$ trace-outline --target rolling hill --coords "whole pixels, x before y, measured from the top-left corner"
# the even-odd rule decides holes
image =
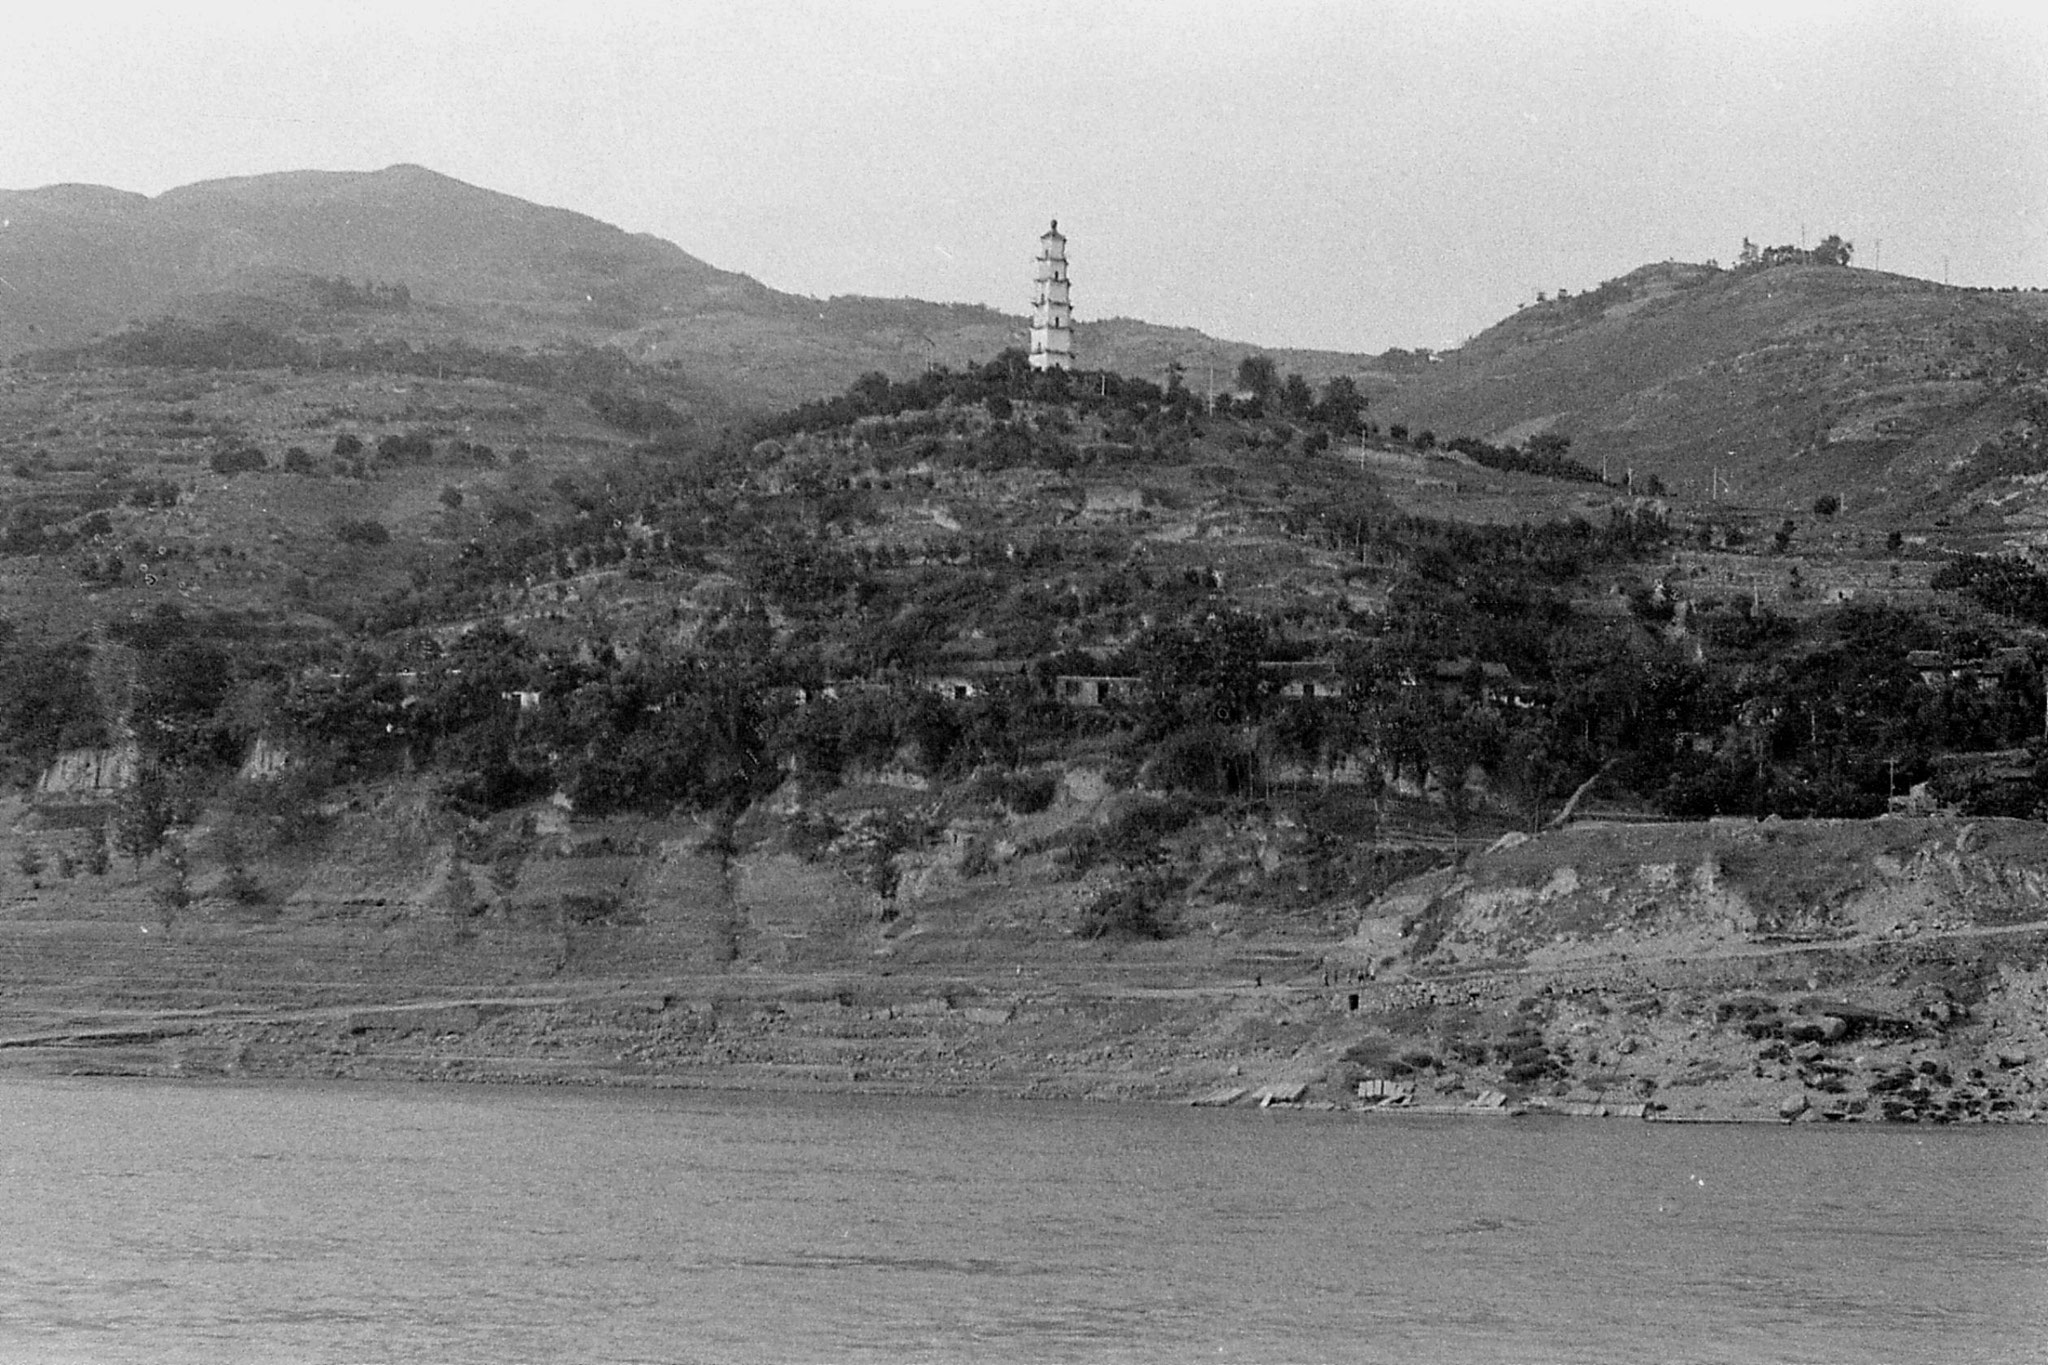
[[[1571,436],[1578,460],[1657,477],[1675,492],[1766,508],[1803,510],[1821,495],[1836,494],[1849,512],[1902,523],[1967,516],[2007,490],[1985,487],[2003,475],[2036,473],[2048,388],[2048,293],[1962,289],[1868,270],[1811,264],[1735,271],[1669,262],[1646,266],[1598,288],[1526,307],[1416,373],[1383,377],[1376,390],[1380,415],[1418,429],[1510,441],[1547,429]]]
[[[94,186],[68,185],[0,193],[0,274],[8,286],[0,316],[0,355],[75,344],[155,316],[245,319],[301,336],[463,341],[498,348],[578,343],[619,347],[643,362],[679,362],[692,375],[755,404],[776,406],[837,391],[868,370],[905,378],[935,363],[957,367],[1023,342],[1027,319],[981,306],[847,296],[821,300],[779,292],[747,276],[715,268],[663,240],[480,188],[411,164],[365,173],[303,171],[203,182],[151,197]],[[1120,318],[1079,328],[1087,364],[1154,376],[1175,359],[1228,375],[1251,347]],[[1305,351],[1277,353],[1283,364],[1315,378],[1361,370],[1366,358]],[[405,289],[402,296],[335,289],[333,281]],[[1024,296],[1028,259],[1020,246],[1019,297]]]

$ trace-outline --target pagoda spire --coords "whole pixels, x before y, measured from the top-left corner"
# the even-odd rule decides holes
[[[1040,236],[1040,250],[1035,263],[1035,280],[1029,361],[1030,368],[1071,370],[1074,364],[1072,315],[1065,251],[1066,238],[1060,233],[1055,218],[1048,231]]]

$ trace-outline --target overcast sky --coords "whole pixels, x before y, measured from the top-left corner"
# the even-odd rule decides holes
[[[1455,344],[1543,290],[1581,289],[1655,259],[1732,260],[1745,234],[1766,245],[1840,233],[1856,243],[1856,263],[1958,283],[2048,285],[2048,5],[1987,0],[1934,3],[1285,3],[946,3],[484,4],[384,3],[122,6],[1,2],[7,57],[0,87],[0,188],[86,181],[154,194],[196,180],[290,169],[368,170],[404,161],[666,238],[711,263],[798,293],[904,295],[1027,310],[1036,237],[1055,215],[1067,234],[1079,317],[1134,316],[1255,343],[1363,350]]]

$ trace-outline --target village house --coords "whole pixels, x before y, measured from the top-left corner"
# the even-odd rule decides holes
[[[966,701],[987,695],[1005,681],[1025,677],[1028,667],[1027,661],[998,659],[976,660],[951,660],[942,671],[924,677],[923,686],[945,700]]]
[[[1143,681],[1139,677],[1124,675],[1072,675],[1062,674],[1055,677],[1055,696],[1064,705],[1085,708],[1097,708],[1113,704],[1133,704],[1142,699]]]
[[[1258,669],[1279,697],[1298,700],[1338,700],[1346,695],[1346,683],[1329,658],[1293,661],[1259,661]]]

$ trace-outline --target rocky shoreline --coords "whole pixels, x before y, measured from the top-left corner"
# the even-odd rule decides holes
[[[1120,984],[997,991],[957,978],[895,977],[856,985],[838,973],[814,978],[698,978],[662,983],[568,981],[546,990],[254,1010],[222,1003],[195,1009],[92,1011],[34,1032],[12,1025],[0,1039],[0,1072],[72,1075],[570,1085],[1181,1103],[1347,1112],[1372,1117],[1525,1115],[1683,1122],[2040,1122],[2048,1105],[2037,1056],[1949,1006],[1942,1022],[1815,994],[1780,1002],[1762,994],[1675,990],[1617,995],[1551,980],[1487,1010],[1476,984],[1429,983],[1438,1003],[1417,1006],[1417,982],[1325,989],[1318,985],[1172,987]],[[1466,1029],[1484,1041],[1441,1047]]]

